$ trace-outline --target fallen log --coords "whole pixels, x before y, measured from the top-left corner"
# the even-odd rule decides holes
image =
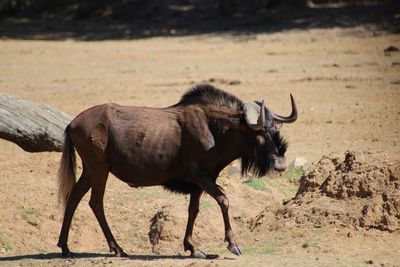
[[[28,152],[58,151],[62,151],[63,137],[64,130],[68,123],[72,120],[71,116],[45,105],[39,104],[0,92],[0,138],[16,143],[23,149]]]

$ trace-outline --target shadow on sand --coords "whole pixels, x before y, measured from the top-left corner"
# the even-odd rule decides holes
[[[62,259],[66,259],[61,256],[61,253],[56,253],[44,253],[32,254],[20,255],[4,257],[0,257],[0,262],[12,261],[29,260],[47,260]],[[146,261],[159,260],[172,259],[177,260],[190,259],[194,259],[189,256],[177,255],[128,255],[130,256],[123,259],[136,260],[141,260]],[[75,259],[99,258],[116,258],[114,254],[106,253],[74,253]]]
[[[350,4],[341,6],[333,5],[326,5],[304,8],[297,8],[285,5],[269,10],[262,10],[253,14],[238,14],[232,17],[226,17],[219,15],[216,5],[205,6],[201,5],[195,6],[193,9],[162,13],[157,13],[150,16],[133,18],[128,20],[108,18],[98,20],[90,18],[66,20],[59,16],[51,20],[43,19],[39,16],[23,17],[0,17],[0,38],[6,39],[39,40],[60,40],[67,39],[91,41],[148,38],[162,36],[187,36],[201,34],[215,34],[248,35],[260,33],[270,33],[294,29],[330,28],[335,27],[351,27],[363,25],[374,25],[395,32],[400,32],[399,19],[399,2],[391,1],[374,2],[368,1],[364,5],[362,0],[359,4]]]

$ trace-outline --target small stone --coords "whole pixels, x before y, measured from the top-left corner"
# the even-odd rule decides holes
[[[353,234],[350,232],[349,231],[347,235],[349,238],[353,237]]]
[[[400,84],[400,80],[394,80],[390,82],[392,83],[390,84],[396,84],[394,85]]]
[[[400,52],[400,49],[397,47],[394,46],[390,46],[388,47],[383,51],[386,52]]]
[[[373,260],[369,260],[365,262],[368,264],[374,264],[374,261]]]
[[[307,160],[303,157],[296,157],[292,163],[290,164],[289,169],[290,170],[294,170],[300,168],[304,170],[308,167],[309,164]]]
[[[229,166],[227,169],[227,174],[230,176],[236,175],[240,175],[240,171],[237,167],[233,166]]]
[[[231,80],[233,81],[229,81],[229,85],[237,85],[241,84],[241,81],[237,80]]]

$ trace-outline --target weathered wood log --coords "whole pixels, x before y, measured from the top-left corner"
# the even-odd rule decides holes
[[[63,133],[66,126],[72,119],[72,117],[62,112],[55,110],[48,106],[21,99],[17,97],[0,92],[0,138],[2,138],[15,143],[26,151],[31,152],[54,151],[62,151],[63,139]]]

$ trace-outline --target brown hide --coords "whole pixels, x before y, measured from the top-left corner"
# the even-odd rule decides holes
[[[83,161],[96,161],[106,165],[113,174],[130,185],[137,186],[161,185],[172,179],[178,179],[187,180],[191,179],[190,166],[197,165],[201,162],[215,160],[206,164],[215,177],[215,165],[219,163],[216,159],[217,155],[212,150],[215,146],[215,141],[208,124],[209,120],[214,117],[204,111],[201,105],[177,106],[165,108],[154,108],[121,106],[114,104],[104,104],[84,111],[72,121],[67,129],[76,148]],[[235,155],[223,161],[233,160]]]

